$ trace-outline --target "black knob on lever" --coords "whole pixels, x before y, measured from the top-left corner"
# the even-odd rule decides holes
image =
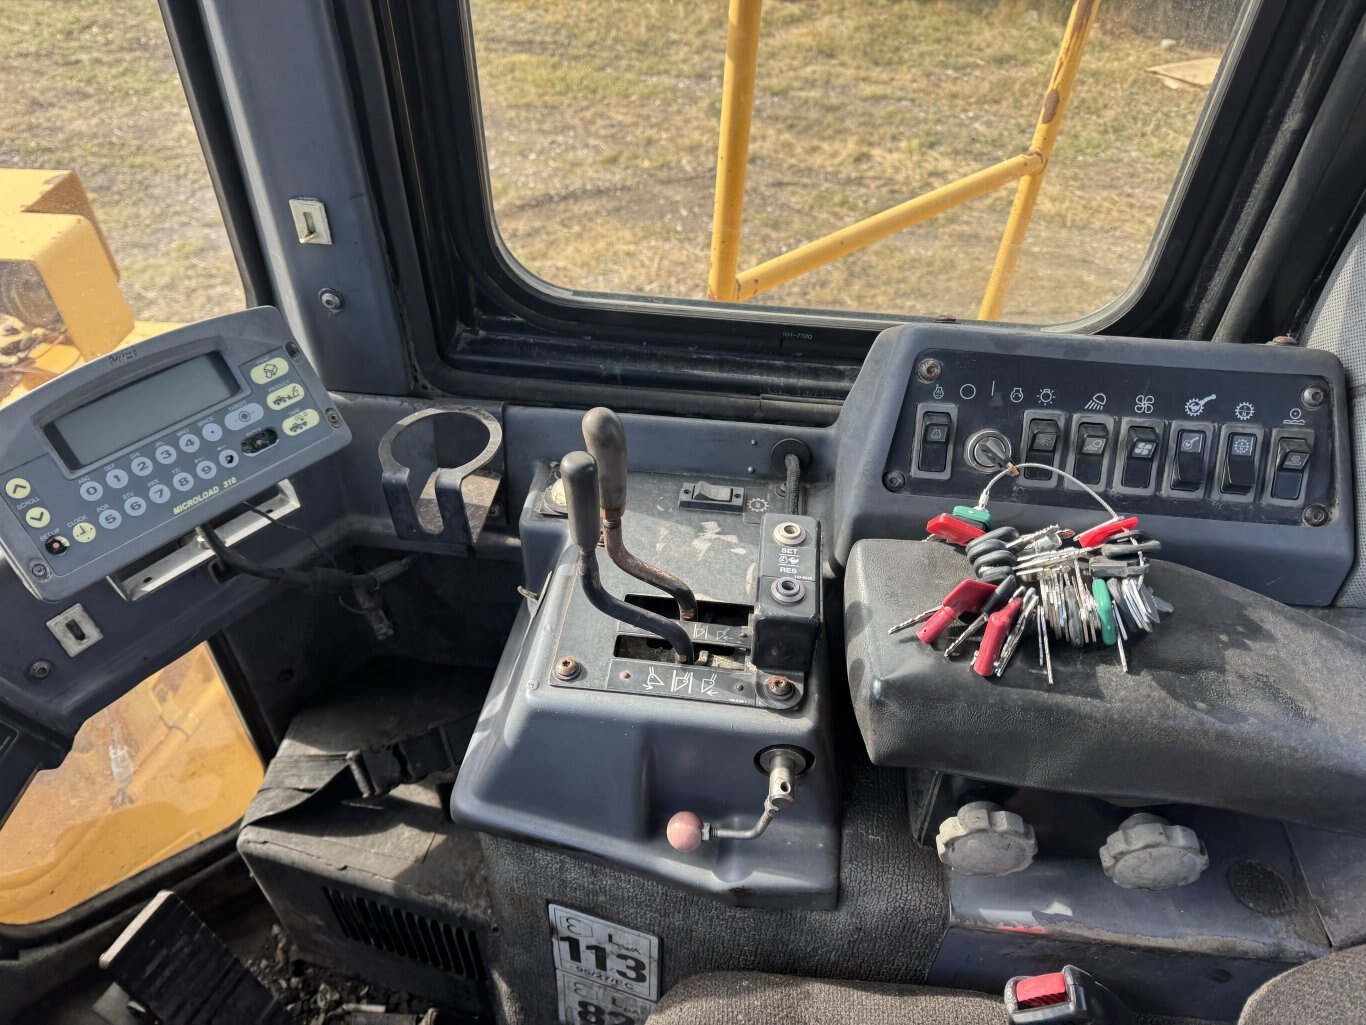
[[[621,521],[625,510],[627,490],[627,445],[624,427],[618,415],[607,407],[596,407],[586,414],[582,423],[582,430],[589,453],[597,463],[604,546],[610,559],[626,573],[669,594],[679,605],[681,620],[695,620],[697,615],[697,602],[693,590],[678,577],[641,560],[626,548],[621,529]]]
[[[601,524],[598,502],[598,478],[596,462],[588,453],[579,451],[568,454],[560,462],[560,472],[566,494],[570,535],[580,554],[577,570],[581,587],[592,605],[608,616],[661,637],[672,646],[684,664],[694,660],[694,647],[688,630],[679,623],[620,600],[608,593],[602,585],[596,554]]]

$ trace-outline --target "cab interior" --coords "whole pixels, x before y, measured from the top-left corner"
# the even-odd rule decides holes
[[[260,768],[212,783],[230,822],[68,907],[0,924],[0,1015],[29,1023],[489,1023],[1196,1022],[1366,1022],[1366,562],[1362,561],[1366,362],[1366,4],[1249,1],[1230,11],[1219,70],[1192,107],[1192,133],[1131,283],[1095,311],[1064,320],[845,307],[738,297],[764,275],[715,261],[740,223],[717,173],[710,295],[645,294],[546,279],[511,251],[480,79],[479,3],[420,0],[162,0],[159,10],[246,294],[243,310],[132,334],[1,406],[0,807],[41,821],[95,778],[47,775],[84,757],[80,728],[153,675],[198,656],[221,677],[235,744]],[[176,803],[151,760],[128,770],[97,840],[48,852],[68,869],[110,858]],[[742,68],[758,0],[709,5],[723,154],[745,166]],[[1066,46],[1031,142],[1001,180],[1040,181]],[[115,298],[57,294],[58,269],[35,263],[70,326],[94,324]],[[1044,57],[1093,15],[1105,34],[1105,5],[1079,0],[1051,22]],[[518,231],[564,244],[576,223],[531,203]],[[561,143],[526,107],[499,114],[553,157]],[[171,723],[169,682],[146,716]],[[769,0],[775,25],[805,5]],[[907,39],[927,15],[906,3]]]

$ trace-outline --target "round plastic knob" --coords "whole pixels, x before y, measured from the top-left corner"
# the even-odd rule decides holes
[[[1126,819],[1101,848],[1099,854],[1103,870],[1118,886],[1129,889],[1161,890],[1194,883],[1209,865],[1209,857],[1197,834],[1188,827],[1172,824],[1160,816],[1141,812]]]
[[[940,860],[956,872],[967,875],[1000,877],[1028,868],[1038,850],[1034,829],[1018,815],[988,801],[977,801],[964,805],[955,816],[948,818],[941,825],[935,841]]]
[[[690,852],[697,849],[703,843],[703,822],[696,813],[689,811],[682,811],[672,816],[668,823],[666,833],[668,841],[672,847],[681,852]]]

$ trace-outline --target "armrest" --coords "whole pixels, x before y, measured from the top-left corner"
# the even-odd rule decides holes
[[[1155,562],[1148,581],[1177,610],[1155,632],[1128,644],[1130,674],[1122,673],[1113,650],[1053,644],[1054,688],[1038,666],[1031,632],[1002,676],[990,681],[970,670],[971,649],[953,663],[917,640],[913,630],[888,637],[888,627],[935,602],[970,572],[963,554],[939,542],[863,540],[850,551],[845,590],[848,673],[855,712],[873,763],[941,770],[984,780],[1132,801],[1204,804],[1366,836],[1366,644],[1299,611],[1209,575],[1170,563]]]

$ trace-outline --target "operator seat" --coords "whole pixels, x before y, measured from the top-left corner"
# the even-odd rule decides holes
[[[757,1025],[1006,1025],[1002,999],[984,994],[922,986],[818,979],[745,972],[717,972],[695,975],[669,989],[650,1018],[650,1025],[700,1025],[728,1021]],[[1268,981],[1249,998],[1237,1025],[1362,1025],[1366,1022],[1366,945],[1338,952],[1290,970]],[[1178,1020],[1136,1015],[1140,1023],[1174,1022]]]

